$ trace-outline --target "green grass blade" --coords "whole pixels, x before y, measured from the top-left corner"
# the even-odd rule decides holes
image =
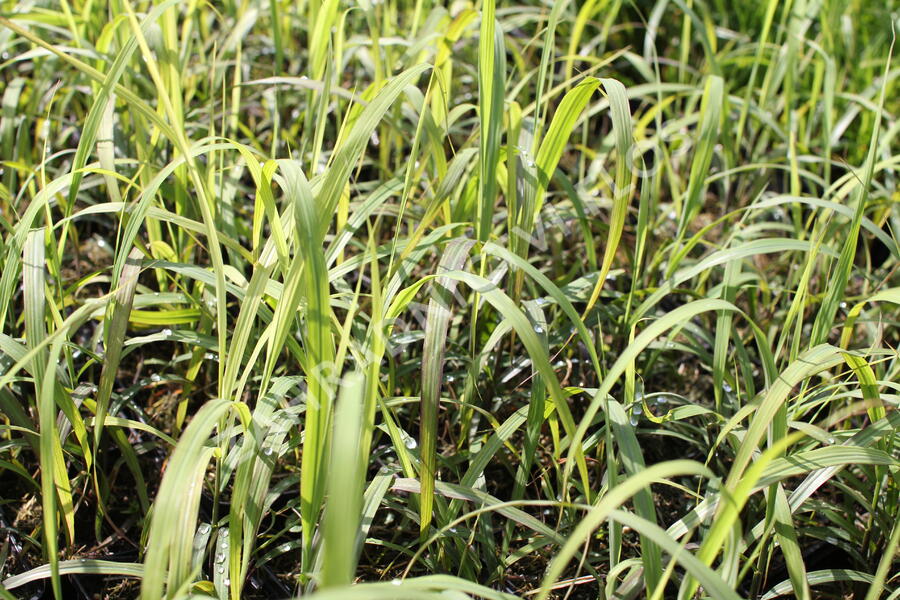
[[[363,393],[366,386],[363,374],[355,373],[343,379],[335,417],[335,429],[330,463],[328,471],[328,499],[326,503],[323,535],[324,555],[321,578],[321,588],[349,585],[353,580],[357,559],[357,539],[361,523],[358,517],[362,507],[365,466],[362,462],[363,456],[359,446],[362,430]]]
[[[876,110],[869,147],[863,167],[863,172],[860,185],[856,188],[853,199],[854,215],[850,225],[849,232],[844,240],[837,266],[833,270],[828,282],[824,299],[814,322],[809,345],[812,347],[826,341],[833,325],[839,304],[844,296],[856,252],[862,218],[865,212],[874,170],[886,90],[887,71],[893,49],[893,41],[888,54],[888,61],[885,66],[885,75]]]
[[[246,407],[223,399],[209,401],[199,410],[183,433],[173,452],[155,500],[150,524],[141,590],[141,600],[165,598],[174,598],[177,591],[189,581],[193,559],[193,546],[192,533],[197,529],[197,518],[203,483],[209,462],[216,449],[207,444],[210,434],[229,410],[235,410],[240,416],[246,412]],[[248,411],[244,419],[251,420]]]
[[[718,141],[721,120],[726,99],[724,89],[724,81],[720,76],[713,75],[708,77],[705,85],[701,107],[697,146],[691,165],[691,169],[678,224],[678,240],[682,239],[701,208],[703,195],[715,145]],[[675,261],[669,265],[668,274],[672,273],[678,265]]]
[[[497,192],[497,181],[496,174],[500,151],[505,90],[506,54],[502,30],[496,29],[495,16],[495,0],[483,0],[481,10],[478,61],[479,118],[480,124],[480,146],[479,197],[477,207],[477,240],[482,243],[486,242],[490,235]]]
[[[301,470],[301,485],[304,550],[304,564],[307,569],[311,566],[313,537],[325,492],[325,477],[332,416],[335,381],[340,374],[340,366],[335,363],[335,344],[331,327],[332,313],[329,289],[329,280],[321,238],[317,233],[317,225],[323,221],[309,186],[300,168],[284,163],[282,167],[286,175],[293,203],[298,256],[303,256],[302,288],[306,303],[306,324],[304,368],[307,386],[304,447]]]
[[[137,249],[133,249],[130,253],[116,290],[114,303],[106,323],[107,336],[105,346],[105,359],[100,377],[100,383],[96,398],[97,403],[94,433],[94,442],[95,452],[99,450],[103,427],[105,426],[109,402],[123,350],[128,322],[131,311],[143,254]]]
[[[438,425],[438,413],[445,358],[446,341],[456,285],[456,280],[439,277],[432,282],[425,329],[425,337],[422,360],[422,391],[420,409],[420,426],[421,470],[420,477],[422,484],[420,507],[420,534],[427,535],[432,520],[434,484],[436,469],[436,449]],[[445,249],[436,271],[453,271],[463,268],[474,241],[462,239],[450,242]]]

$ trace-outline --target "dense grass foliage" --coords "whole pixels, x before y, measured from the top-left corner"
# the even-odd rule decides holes
[[[899,214],[900,67],[892,58],[896,3],[865,0],[599,0],[547,2],[384,0],[146,1],[0,1],[0,565],[0,598],[482,598],[725,599],[900,598],[900,455]]]

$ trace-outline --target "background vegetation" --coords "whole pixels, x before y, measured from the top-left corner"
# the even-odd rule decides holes
[[[898,275],[898,65],[891,58],[896,4],[864,0],[483,2],[407,0],[238,1],[0,1],[0,490],[1,596],[39,598],[490,598],[891,598],[899,598]]]

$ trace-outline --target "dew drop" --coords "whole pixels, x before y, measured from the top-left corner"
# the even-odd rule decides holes
[[[208,524],[204,523],[200,525],[198,529],[201,534],[206,534],[211,530],[211,526]]]
[[[841,309],[846,309],[847,305],[848,304],[844,301],[841,301],[839,305]]]
[[[675,220],[677,216],[677,213],[673,210],[668,213],[668,218],[671,220]]]
[[[630,423],[633,427],[638,425],[639,419],[637,415],[633,414],[632,415],[630,419]]]
[[[220,552],[215,555],[215,561],[216,563],[220,563],[224,562],[226,558],[226,554],[222,552]]]
[[[643,408],[641,404],[635,404],[632,411],[634,415],[639,416],[644,413],[643,412]]]
[[[391,582],[392,585],[399,586],[403,583],[402,582],[400,579],[393,579]]]
[[[220,565],[217,569],[217,571],[219,574],[223,574],[225,572],[225,568],[224,565]]]
[[[535,300],[535,302],[538,306],[542,306],[548,304],[549,302],[546,298],[540,297]]]
[[[404,440],[404,443],[407,449],[414,449],[417,447],[417,443],[415,439],[414,438],[410,436],[406,436]]]
[[[445,379],[447,383],[453,383],[455,380],[455,376],[451,375],[447,375],[445,378]]]
[[[280,546],[280,550],[283,552],[286,552],[290,550],[291,548],[289,544],[285,543]]]
[[[453,534],[457,533],[457,528],[455,527],[450,527],[448,531]]]
[[[152,382],[159,382],[161,381],[161,377],[159,374],[153,373],[150,378]]]
[[[230,586],[230,582],[231,583],[229,578],[225,578],[223,581],[223,585],[228,586]]]
[[[168,337],[172,335],[173,333],[174,332],[170,329],[166,328],[161,331],[161,335]]]
[[[543,328],[539,325],[535,325],[534,328],[535,333],[539,334],[543,334],[544,332]]]
[[[732,388],[728,382],[723,382],[722,388],[725,393],[730,393],[733,391]]]
[[[271,447],[267,447],[263,449],[263,454],[267,456],[269,456],[271,455],[273,451]]]

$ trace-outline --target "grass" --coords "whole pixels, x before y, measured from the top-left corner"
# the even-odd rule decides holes
[[[900,442],[898,328],[898,75],[893,43],[897,6],[860,0],[722,1],[455,2],[166,2],[0,2],[0,483],[0,597],[50,598],[517,598],[826,598],[895,599],[900,593]]]

